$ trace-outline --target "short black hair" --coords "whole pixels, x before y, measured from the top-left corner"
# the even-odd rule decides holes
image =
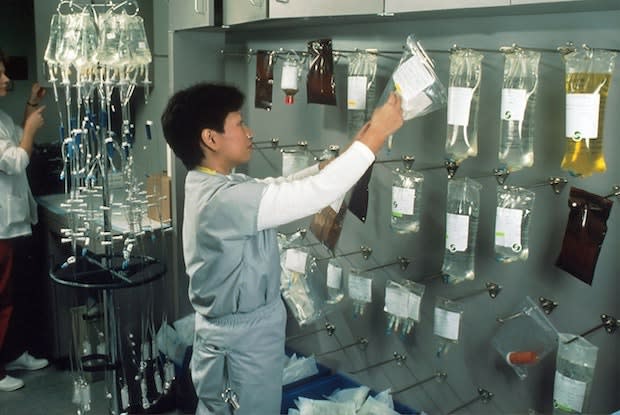
[[[176,92],[169,100],[161,117],[164,137],[175,154],[183,163],[189,171],[199,165],[203,157],[201,145],[201,135],[203,130],[207,128],[220,132],[224,132],[224,122],[229,113],[239,111],[244,103],[244,95],[238,88],[229,85],[208,83],[200,83],[185,89]]]
[[[2,49],[0,49],[0,63],[3,63],[5,66],[6,67],[8,59],[7,55],[4,53]]]

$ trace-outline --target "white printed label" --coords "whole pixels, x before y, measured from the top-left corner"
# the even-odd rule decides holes
[[[521,234],[523,211],[519,209],[516,209],[497,207],[496,216],[495,243],[497,246],[508,247],[512,249],[516,252],[520,252],[522,248],[521,243]]]
[[[109,32],[106,34],[106,38],[109,40],[114,39],[116,38],[116,34],[113,32]]]
[[[409,293],[405,290],[395,287],[386,287],[385,292],[385,310],[389,313],[397,316],[403,318],[408,318],[408,301]]]
[[[306,265],[307,257],[308,253],[298,250],[294,249],[290,249],[286,251],[285,268],[291,271],[300,273],[305,274]]]
[[[446,243],[445,245],[446,249],[453,253],[456,252],[463,252],[467,250],[468,246],[469,216],[467,215],[462,215],[447,213],[446,230]]]
[[[342,272],[342,268],[339,267],[332,264],[328,264],[327,271],[327,287],[335,289],[341,289]]]
[[[138,42],[138,49],[146,49],[146,43],[144,42]]]
[[[367,76],[349,76],[347,84],[347,108],[350,110],[366,110]]]
[[[501,96],[501,102],[500,119],[512,121],[521,121],[523,120],[527,102],[527,91],[524,89],[517,89],[503,88]]]
[[[410,100],[417,96],[420,92],[424,90],[434,82],[434,78],[418,56],[413,56],[400,65],[395,71],[392,77],[398,93],[405,99]]]
[[[284,65],[282,69],[281,89],[286,90],[298,90],[298,70],[297,66],[291,65]]]
[[[585,138],[590,139],[594,139],[598,138],[599,111],[600,103],[600,95],[596,93],[589,94],[566,94],[566,120],[565,124],[566,132],[566,137],[577,140]]]
[[[409,293],[408,302],[408,309],[407,313],[409,318],[419,322],[419,317],[421,301],[421,297],[418,295],[413,293]]]
[[[553,393],[554,401],[560,406],[569,408],[580,413],[582,412],[586,391],[587,383],[570,378],[561,374],[561,373],[556,370],[554,386],[554,395]]]
[[[369,278],[353,275],[349,275],[348,285],[349,295],[351,299],[356,300],[361,302],[370,303],[372,300],[372,280]]]
[[[473,88],[459,87],[449,87],[448,92],[447,119],[447,123],[451,125],[463,126],[467,127],[469,122],[471,105],[474,90]]]
[[[415,197],[415,189],[398,187],[394,186],[392,189],[392,215],[399,217],[403,215],[413,215],[414,211]]]
[[[440,307],[435,307],[434,314],[434,334],[436,335],[450,340],[457,341],[459,337],[459,333],[461,317],[461,313],[448,311]]]

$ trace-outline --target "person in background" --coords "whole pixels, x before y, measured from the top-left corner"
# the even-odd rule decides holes
[[[252,154],[252,131],[244,123],[241,113],[244,97],[236,87],[203,83],[178,92],[171,97],[161,117],[164,135],[168,144],[189,171],[185,180],[185,194],[182,236],[186,271],[190,278],[189,297],[196,314],[191,373],[199,400],[196,414],[270,415],[280,413],[284,352],[286,313],[280,294],[280,260],[276,235],[278,226],[312,215],[345,195],[375,160],[375,156],[389,136],[402,126],[403,121],[399,96],[392,94],[386,103],[375,111],[371,119],[359,132],[347,150],[330,163],[322,162],[285,178],[256,179],[233,172],[234,168],[249,161]]]
[[[26,351],[20,350],[15,357],[7,353],[5,341],[13,308],[11,292],[11,278],[14,254],[13,247],[16,239],[32,234],[31,225],[37,223],[37,207],[29,186],[26,171],[33,149],[35,135],[44,123],[43,114],[44,106],[39,105],[46,91],[35,83],[26,104],[22,126],[17,126],[8,114],[0,109],[0,352],[3,361],[0,361],[0,391],[13,391],[24,386],[23,380],[7,375],[6,370],[34,370],[44,368],[50,363],[45,359],[36,359]],[[10,80],[6,73],[6,57],[0,50],[0,98],[8,95],[10,87]]]

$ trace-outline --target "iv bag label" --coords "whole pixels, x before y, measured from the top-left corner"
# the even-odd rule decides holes
[[[523,211],[519,209],[516,209],[497,207],[496,215],[495,244],[499,246],[512,248],[514,247],[521,246],[521,234]]]
[[[451,252],[463,252],[467,250],[468,246],[469,216],[467,215],[462,215],[447,213],[446,222],[446,241],[445,248]]]
[[[471,103],[474,91],[473,88],[459,87],[449,87],[448,92],[447,119],[447,123],[451,125],[463,126],[467,127],[469,123]]]
[[[327,287],[335,289],[341,289],[342,272],[342,268],[339,267],[332,264],[328,264],[327,271]]]
[[[394,186],[392,188],[392,216],[400,217],[403,215],[413,215],[414,211],[415,199],[415,189],[409,188],[405,188]]]
[[[308,253],[298,250],[294,249],[290,249],[286,251],[285,268],[291,271],[300,273],[305,274],[306,265],[307,257]]]
[[[521,121],[523,120],[528,98],[526,89],[518,89],[502,88],[500,118],[502,120],[517,121]]]
[[[372,280],[369,278],[354,275],[350,275],[348,283],[349,295],[351,299],[356,300],[361,302],[370,303],[372,300]]]
[[[385,292],[385,311],[398,317],[403,318],[409,318],[408,312],[409,292],[403,289],[396,287],[386,287]]]
[[[419,317],[420,311],[421,300],[422,298],[418,295],[413,293],[409,293],[408,300],[408,304],[407,313],[409,318],[419,322],[420,315]]]
[[[347,108],[350,110],[366,110],[367,76],[349,76],[347,83]]]
[[[459,337],[459,333],[461,317],[461,313],[449,311],[440,307],[435,307],[434,314],[434,334],[436,335],[450,340],[457,341]]]
[[[285,64],[282,69],[281,89],[286,90],[298,90],[298,70],[297,66],[291,65],[287,65]]]
[[[582,412],[586,391],[587,383],[573,379],[564,375],[557,371],[556,370],[554,386],[554,403],[559,406],[569,408],[580,413]]]
[[[566,137],[578,140],[583,138],[592,139],[598,138],[599,111],[600,107],[600,95],[598,93],[566,94]]]
[[[392,76],[397,92],[402,96],[405,101],[413,100],[419,93],[434,83],[434,78],[419,57],[413,56],[400,65],[395,71]]]

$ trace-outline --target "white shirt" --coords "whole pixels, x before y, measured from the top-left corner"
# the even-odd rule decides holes
[[[11,117],[0,109],[0,239],[8,239],[31,234],[31,224],[36,224],[38,220],[37,206],[30,189],[26,173],[26,169],[30,160],[26,151],[18,146],[24,130],[20,127],[15,125]]]

